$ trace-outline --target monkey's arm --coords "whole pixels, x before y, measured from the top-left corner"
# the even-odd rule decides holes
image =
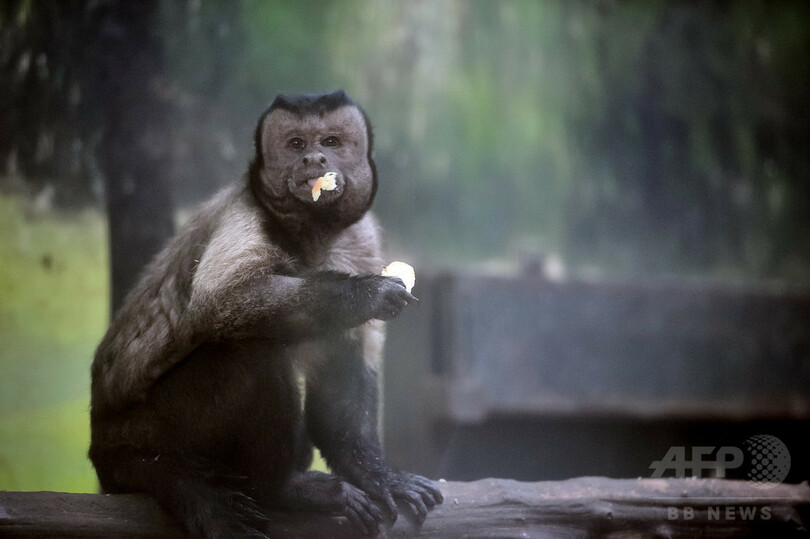
[[[117,408],[129,402],[145,399],[150,388],[161,376],[203,342],[258,337],[285,342],[292,342],[354,327],[373,318],[387,319],[396,315],[408,302],[415,301],[399,280],[375,275],[357,277],[331,272],[314,272],[300,277],[276,273],[284,264],[284,255],[261,234],[259,219],[236,203],[199,253],[192,251],[199,239],[192,232],[180,236],[157,258],[125,303],[98,349],[93,367],[94,408]]]
[[[312,271],[300,273],[294,261],[285,251],[267,239],[260,216],[246,204],[237,202],[228,217],[213,235],[200,260],[193,279],[186,321],[192,327],[195,341],[205,341],[217,338],[262,337],[292,342],[354,327],[374,318],[387,319],[397,315],[406,304],[416,300],[405,289],[401,280],[377,275],[356,276],[359,268],[347,266],[338,271]],[[341,243],[373,244],[368,249],[372,252],[377,250],[376,226],[369,222],[361,223],[338,240],[341,244],[336,250],[358,249],[356,245],[347,247]]]
[[[314,272],[304,277],[296,277],[277,274],[265,275],[260,273],[233,287],[216,289],[193,297],[189,310],[194,342],[203,342],[211,340],[257,337],[277,342],[290,343],[342,332],[372,319],[387,320],[397,315],[405,305],[416,300],[405,288],[400,279],[375,275],[359,276],[330,272]]]
[[[147,316],[134,316],[112,325],[108,335],[99,347],[93,369],[94,405],[121,405],[146,398],[149,389],[167,371],[203,342],[259,337],[278,342],[290,343],[343,331],[372,319],[388,319],[397,315],[404,306],[415,300],[398,279],[379,276],[352,277],[344,274],[318,272],[304,278],[259,273],[232,286],[194,293],[186,313],[173,320],[162,312]]]

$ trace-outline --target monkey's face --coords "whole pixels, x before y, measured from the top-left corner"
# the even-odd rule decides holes
[[[259,131],[263,165],[260,171],[262,189],[273,209],[287,213],[293,210],[335,213],[343,218],[349,213],[367,209],[374,194],[374,171],[368,155],[370,142],[365,118],[358,108],[346,105],[322,114],[301,115],[284,109],[275,109],[266,115]],[[313,201],[312,190],[316,180],[328,172],[335,172],[335,190],[322,192],[318,200]]]

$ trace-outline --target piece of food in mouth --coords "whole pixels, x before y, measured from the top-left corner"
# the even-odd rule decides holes
[[[415,272],[412,266],[404,262],[398,261],[394,261],[383,268],[382,275],[384,276],[397,277],[401,279],[405,285],[407,291],[410,293],[415,283]]]
[[[337,186],[336,181],[337,172],[327,172],[316,180],[312,188],[312,195],[313,201],[317,201],[320,197],[321,191],[330,191],[335,190]]]

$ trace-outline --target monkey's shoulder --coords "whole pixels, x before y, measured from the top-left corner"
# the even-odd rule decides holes
[[[186,237],[185,243],[192,241],[203,248],[200,256],[195,260],[194,281],[195,285],[202,283],[212,284],[225,282],[238,276],[244,277],[257,268],[270,272],[277,266],[286,264],[289,257],[278,245],[268,240],[263,215],[245,189],[229,188],[218,194],[200,209],[196,215],[189,223],[184,233]]]

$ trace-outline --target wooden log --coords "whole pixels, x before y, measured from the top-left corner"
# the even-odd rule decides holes
[[[717,537],[763,536],[774,537],[804,537],[810,520],[810,487],[806,484],[765,487],[746,482],[717,479],[615,479],[585,477],[563,481],[527,483],[500,479],[488,479],[472,482],[441,482],[440,487],[445,496],[445,503],[433,510],[420,528],[404,514],[382,536],[393,537],[582,537],[594,536],[635,537],[639,536],[682,537],[706,536]],[[134,494],[124,495],[73,494],[49,492],[0,492],[0,537],[174,537],[183,535],[148,496]],[[351,537],[355,532],[345,518],[306,514],[277,514],[268,535],[288,537]]]

